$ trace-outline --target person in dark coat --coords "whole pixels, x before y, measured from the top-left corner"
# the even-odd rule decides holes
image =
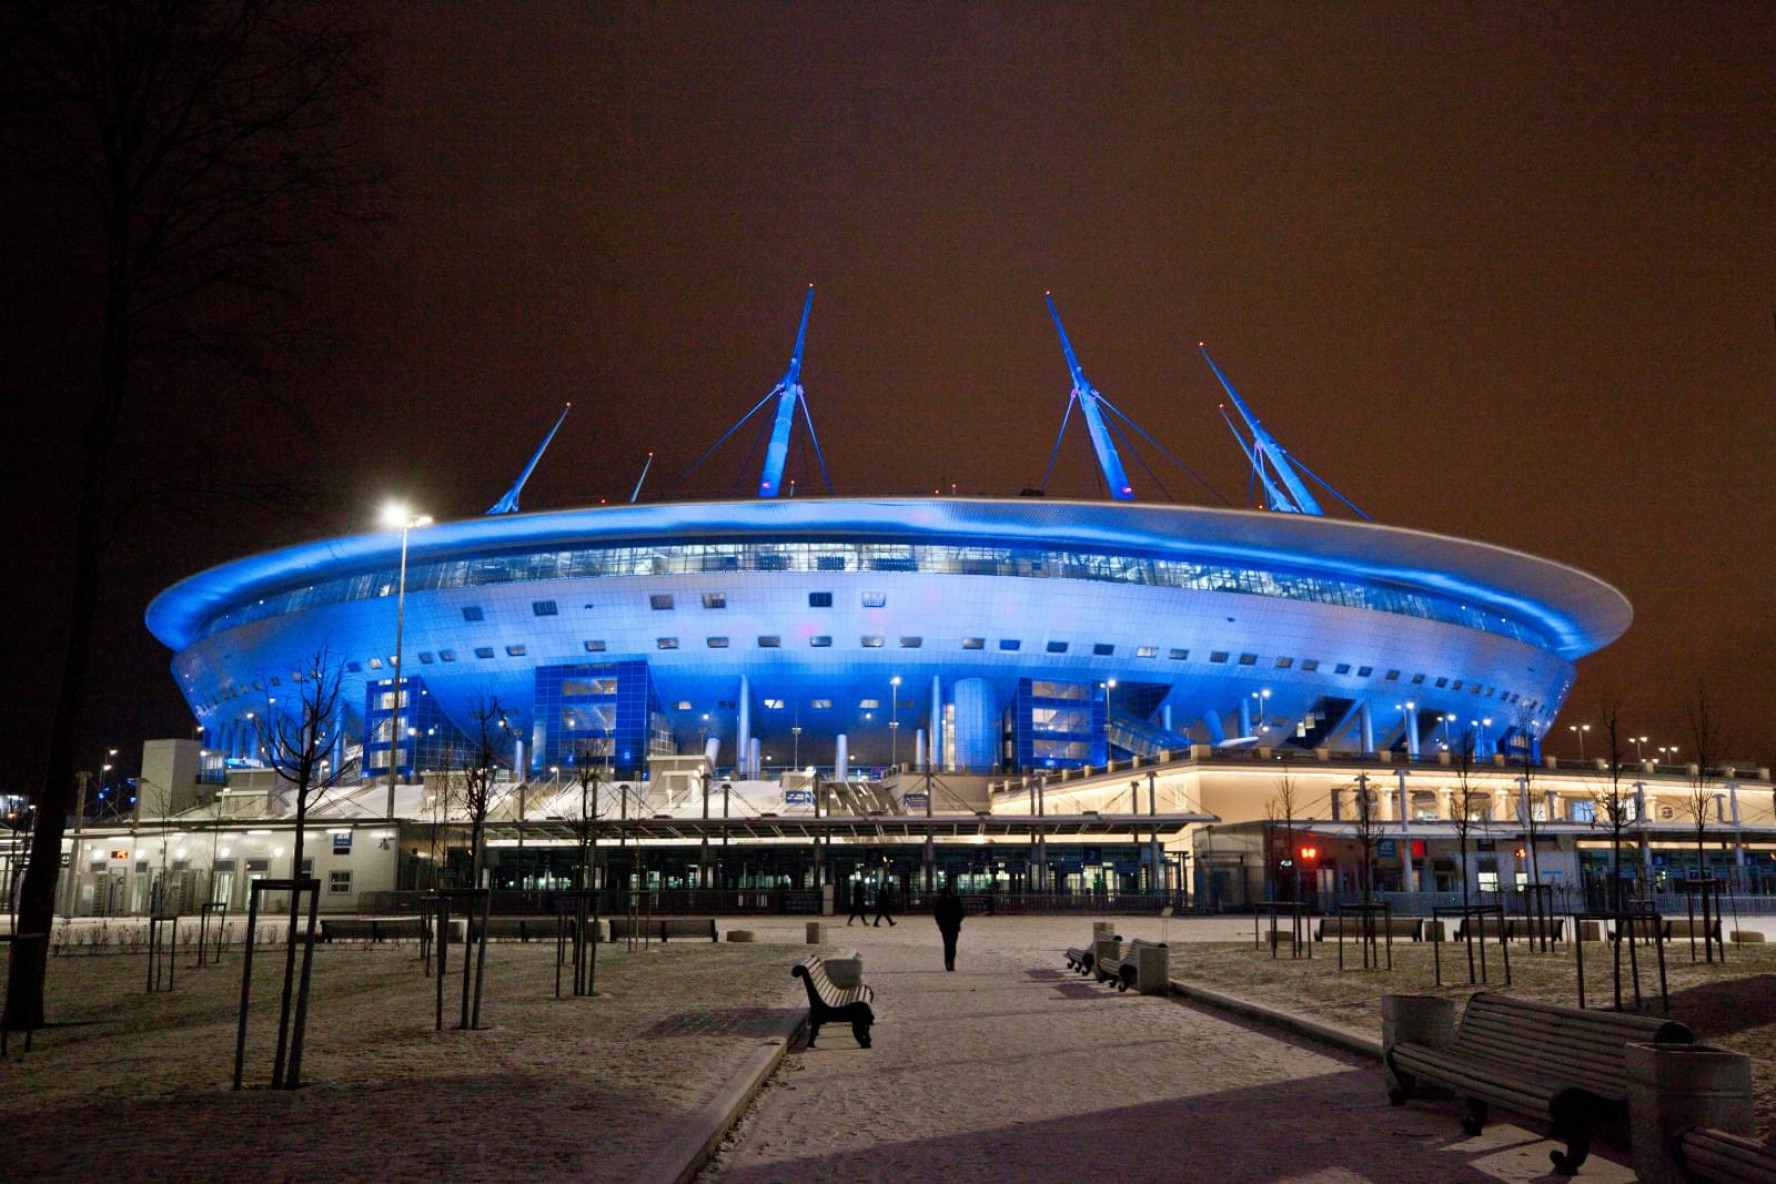
[[[946,884],[934,905],[934,917],[943,939],[945,971],[954,971],[957,940],[964,915],[963,905],[952,884]]]
[[[850,887],[851,908],[847,923],[847,928],[855,921],[863,921],[867,924],[868,920],[865,884],[861,881],[854,881]]]
[[[885,918],[893,928],[896,924],[891,914],[893,890],[892,881],[884,876],[877,890],[876,903],[876,912],[873,926],[878,927]]]

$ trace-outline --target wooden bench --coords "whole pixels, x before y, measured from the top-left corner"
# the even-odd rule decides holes
[[[1466,941],[1469,935],[1470,925],[1474,930],[1474,936],[1483,940],[1497,940],[1500,935],[1500,927],[1498,919],[1494,917],[1478,918],[1465,917],[1458,920],[1452,941]],[[1515,940],[1518,936],[1518,917],[1506,917],[1504,921],[1504,940]]]
[[[1069,969],[1075,970],[1082,975],[1088,975],[1092,974],[1096,957],[1093,944],[1082,947],[1069,947],[1066,951],[1066,962]],[[1120,941],[1120,936],[1113,940]]]
[[[658,939],[663,943],[674,937],[708,938],[712,943],[719,940],[715,918],[675,917],[652,917],[637,922],[634,936]],[[623,914],[609,917],[612,941],[623,940],[630,936],[631,919]]]
[[[1378,941],[1388,937],[1420,940],[1422,933],[1422,922],[1419,918],[1407,917],[1395,917],[1390,920],[1376,918],[1368,923]],[[1343,920],[1343,940],[1360,941],[1364,939],[1366,920],[1358,916],[1346,916]],[[1339,940],[1339,919],[1334,916],[1320,920],[1314,935],[1314,941]]]
[[[1566,1151],[1549,1153],[1557,1174],[1573,1175],[1588,1156],[1594,1126],[1603,1119],[1627,1115],[1627,1081],[1623,1047],[1630,1043],[1692,1043],[1692,1032],[1680,1023],[1611,1012],[1580,1010],[1486,992],[1472,996],[1451,1044],[1441,1049],[1403,1041],[1389,1049],[1385,1058],[1398,1084],[1388,1092],[1391,1103],[1402,1106],[1423,1083],[1444,1086],[1465,1100],[1467,1110],[1461,1125],[1469,1136],[1482,1132],[1490,1104],[1550,1120],[1553,1136],[1566,1142]]]
[[[380,942],[390,940],[417,940],[422,936],[423,924],[420,916],[387,918],[339,917],[320,919],[321,940],[325,942],[348,941]]]
[[[1095,975],[1098,982],[1113,982],[1119,992],[1125,992],[1135,984],[1137,974],[1139,951],[1144,948],[1160,948],[1163,944],[1142,939],[1135,939],[1124,944],[1118,957],[1100,959],[1095,968]]]
[[[792,975],[803,979],[809,999],[808,1039],[807,1047],[813,1048],[821,1025],[834,1022],[849,1023],[859,1046],[867,1049],[871,1043],[870,1030],[874,1017],[870,1004],[873,999],[873,990],[863,983],[844,989],[833,983],[819,955],[811,955],[792,968]]]
[[[1776,1184],[1776,1149],[1754,1139],[1717,1130],[1697,1130],[1686,1131],[1677,1142],[1677,1158],[1688,1180],[1696,1181],[1765,1184]]]

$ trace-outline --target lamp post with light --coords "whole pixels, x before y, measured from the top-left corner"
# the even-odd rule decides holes
[[[1591,724],[1583,725],[1569,725],[1569,731],[1575,734],[1578,740],[1579,756],[1581,765],[1584,761],[1584,744],[1585,736],[1591,729]]]
[[[387,806],[387,819],[394,820],[399,753],[402,735],[401,724],[403,696],[401,677],[404,622],[404,603],[409,533],[412,529],[430,525],[433,520],[427,515],[416,514],[404,503],[392,502],[383,507],[380,523],[386,528],[400,530],[401,540],[397,597],[397,621],[393,670],[393,689],[389,755]]]
[[[897,767],[897,746],[898,724],[897,716],[898,700],[898,689],[902,681],[899,675],[895,675],[890,679],[891,693],[891,718],[890,722],[891,748],[890,768]]]

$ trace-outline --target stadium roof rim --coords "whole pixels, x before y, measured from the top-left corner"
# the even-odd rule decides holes
[[[1512,549],[1415,529],[1330,518],[1215,507],[1024,498],[897,497],[807,497],[596,506],[464,519],[428,527],[410,535],[410,564],[529,546],[608,545],[755,538],[832,538],[933,543],[954,539],[1242,564],[1369,581],[1455,597],[1536,624],[1552,641],[1555,652],[1570,660],[1592,652],[1620,637],[1632,621],[1632,607],[1620,591],[1589,573]],[[158,639],[176,651],[190,644],[208,618],[231,605],[336,576],[393,565],[398,561],[399,532],[382,531],[323,539],[244,557],[189,577],[163,591],[148,607],[145,622]]]

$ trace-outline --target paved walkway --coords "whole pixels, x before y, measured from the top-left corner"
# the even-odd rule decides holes
[[[1462,1137],[1450,1102],[1389,1108],[1380,1069],[1368,1062],[1163,998],[1122,995],[1064,972],[1059,954],[1043,944],[1086,923],[1069,920],[1049,933],[975,917],[964,927],[957,973],[943,972],[938,937],[929,919],[912,917],[893,930],[833,929],[833,942],[858,946],[877,998],[874,1048],[861,1051],[842,1024],[823,1030],[818,1049],[793,1052],[702,1177],[706,1181],[1078,1181],[1116,1164],[1118,1181],[1169,1180],[1410,1181],[1531,1180],[1547,1176],[1550,1142],[1501,1122],[1476,1139]],[[1594,1156],[1582,1178],[1607,1184],[1633,1178],[1623,1167]]]

